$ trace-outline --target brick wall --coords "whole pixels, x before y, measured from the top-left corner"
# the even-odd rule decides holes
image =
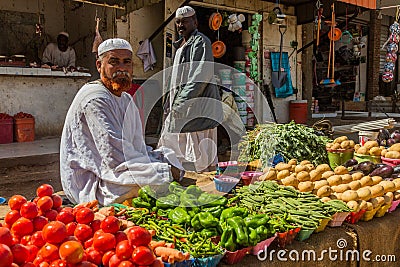
[[[368,58],[367,63],[368,61],[367,78],[367,100],[371,100],[375,96],[379,95],[379,77],[380,55],[380,46],[381,24],[381,20],[377,19],[378,11],[370,11],[370,26],[368,38]]]

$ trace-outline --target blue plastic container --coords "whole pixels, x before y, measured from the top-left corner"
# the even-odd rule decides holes
[[[216,175],[214,179],[215,186],[217,191],[228,193],[229,192],[233,189],[240,180],[240,179],[235,178],[230,176],[220,175]]]

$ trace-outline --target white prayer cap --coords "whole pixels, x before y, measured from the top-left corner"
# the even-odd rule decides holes
[[[184,6],[182,7],[177,9],[176,12],[176,18],[181,18],[194,16],[196,14],[194,9],[192,7],[188,6]]]
[[[125,40],[120,38],[111,38],[113,39],[108,39],[104,41],[99,45],[98,50],[98,55],[100,55],[106,52],[113,50],[120,49],[124,49],[128,50],[132,52],[132,48],[128,41]]]
[[[63,32],[59,32],[58,36],[61,35],[65,36],[65,37],[69,38],[69,34],[67,32],[61,31]]]

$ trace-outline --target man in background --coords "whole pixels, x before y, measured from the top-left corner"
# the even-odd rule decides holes
[[[53,68],[75,68],[76,55],[74,49],[68,45],[69,39],[69,34],[65,32],[60,32],[57,37],[57,44],[53,43],[48,44],[46,48],[43,53],[42,63],[49,66]]]

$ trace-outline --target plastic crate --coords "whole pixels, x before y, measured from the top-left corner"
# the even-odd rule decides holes
[[[374,216],[375,217],[382,217],[386,214],[390,207],[391,207],[392,203],[390,203],[386,205],[382,205],[377,211]]]
[[[303,241],[309,238],[314,231],[316,229],[301,229],[296,237],[296,240],[301,241]]]
[[[301,229],[302,228],[299,227],[295,228],[283,233],[277,233],[277,238],[276,238],[279,247],[283,248],[287,245],[291,244]]]
[[[327,224],[331,227],[337,227],[341,226],[344,221],[349,214],[349,212],[337,212],[339,213],[335,213],[332,217],[332,220]]]
[[[400,164],[400,159],[396,159],[381,157],[382,163],[384,163],[385,164],[393,167],[396,166]]]
[[[377,211],[378,211],[381,206],[380,206],[376,208],[368,211],[368,209],[361,218],[362,221],[369,221],[373,219]]]
[[[318,233],[323,231],[331,220],[333,219],[331,218],[327,218],[325,219],[321,219],[320,222],[319,226],[314,230],[314,233]]]
[[[0,144],[12,143],[13,141],[13,119],[11,118],[7,119],[0,119]]]
[[[362,217],[366,211],[367,210],[363,209],[357,212],[350,212],[350,213],[346,218],[346,222],[353,224],[357,223]]]
[[[246,255],[250,253],[253,247],[247,247],[233,252],[229,251],[227,251],[222,259],[223,262],[229,264],[235,264],[241,261]]]
[[[224,254],[220,254],[209,257],[203,258],[194,258],[194,260],[191,266],[194,267],[216,267],[221,260],[224,256],[225,252]]]
[[[14,132],[15,140],[18,142],[29,142],[34,141],[35,137],[35,119],[33,118],[15,118],[14,121]]]
[[[400,202],[400,200],[395,200],[393,201],[391,206],[388,210],[389,213],[393,212],[398,206]]]
[[[251,251],[251,254],[253,255],[257,255],[261,252],[259,251],[265,251],[268,246],[274,241],[277,236],[277,234],[275,234],[275,235],[265,240],[260,242],[253,247]]]

